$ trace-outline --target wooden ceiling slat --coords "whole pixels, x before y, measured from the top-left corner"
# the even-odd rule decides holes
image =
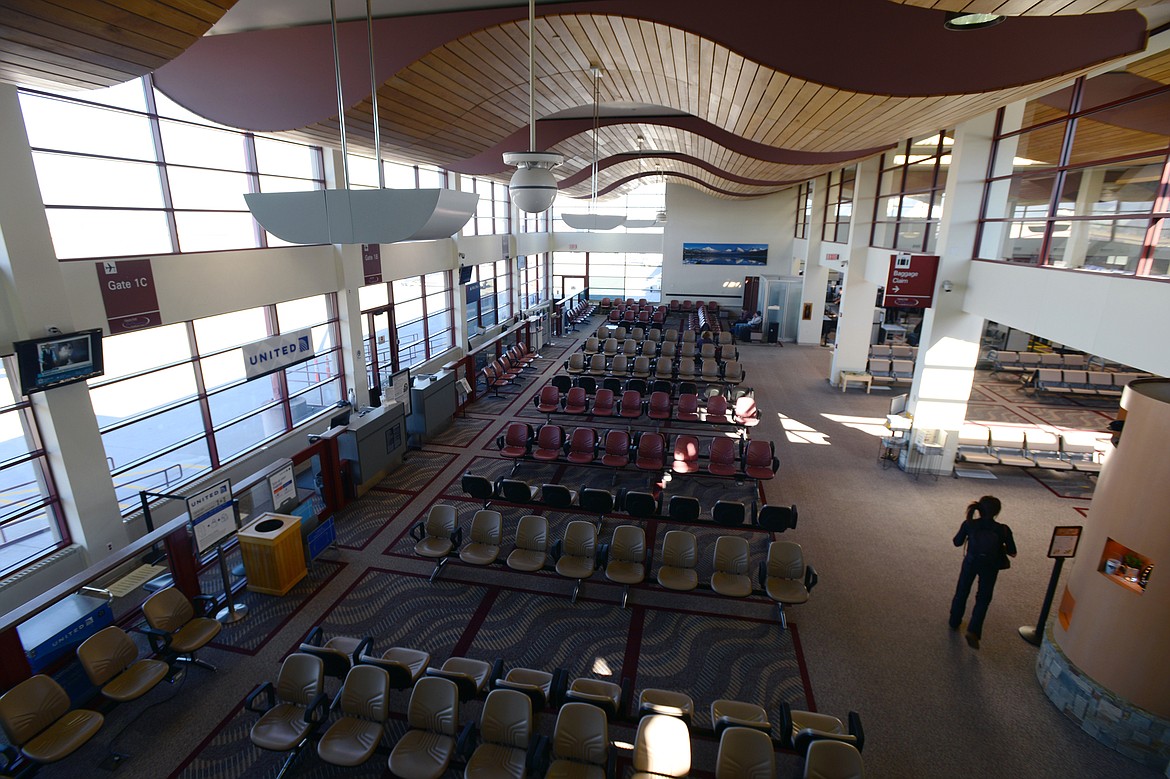
[[[103,0],[99,2],[76,3],[71,0],[40,0],[36,4],[42,7],[57,6],[92,19],[94,34],[100,34],[111,29],[124,29],[167,41],[181,48],[194,37],[199,37],[223,14],[221,9],[211,19],[205,20],[175,9],[168,3],[144,3],[137,0]],[[12,4],[27,3],[28,0],[12,0]]]
[[[141,67],[157,68],[181,51],[176,48],[154,41],[148,50],[139,44],[145,44],[141,36],[134,33],[121,33],[112,40],[100,38],[8,8],[0,7],[0,34],[6,39],[19,41],[29,45],[43,47],[47,53],[62,55],[66,54],[80,61],[109,66],[113,63],[124,63],[133,67],[141,73]]]

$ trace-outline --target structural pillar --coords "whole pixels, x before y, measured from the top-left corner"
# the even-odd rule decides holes
[[[824,194],[828,184],[827,174],[812,181],[812,207],[807,226],[805,256],[801,300],[802,315],[798,320],[797,343],[808,345],[820,344],[829,268],[820,262],[822,249],[822,233],[825,214]],[[811,319],[804,319],[803,313],[806,306],[811,306]]]
[[[854,187],[848,249],[844,262],[844,277],[837,329],[837,345],[833,355],[829,380],[831,384],[837,385],[841,371],[864,371],[867,364],[878,285],[866,278],[870,252],[869,246],[881,156],[877,155],[858,164]]]

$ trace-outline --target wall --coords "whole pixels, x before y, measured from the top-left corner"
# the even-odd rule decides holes
[[[552,250],[557,251],[569,251],[615,253],[659,253],[663,251],[663,235],[655,233],[568,232],[552,234]]]
[[[1170,350],[1152,347],[1170,328],[1170,282],[994,262],[975,261],[971,263],[966,289],[955,289],[964,295],[963,309],[968,312],[1092,354],[1162,376],[1170,376]]]
[[[726,305],[735,305],[735,300],[742,300],[742,280],[747,275],[787,276],[791,274],[795,224],[796,188],[756,199],[731,201],[708,196],[689,186],[668,184],[666,198],[669,218],[663,233],[663,299],[680,298],[716,298]],[[689,243],[765,243],[769,245],[767,266],[697,265],[682,265],[682,244]]]

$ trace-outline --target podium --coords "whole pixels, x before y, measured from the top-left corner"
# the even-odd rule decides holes
[[[285,594],[298,582],[307,575],[307,571],[300,528],[301,519],[296,516],[265,513],[239,531],[238,538],[248,582],[246,587],[249,591],[281,596]]]

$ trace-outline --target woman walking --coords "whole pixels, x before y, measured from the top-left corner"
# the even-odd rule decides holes
[[[984,619],[993,594],[999,571],[1009,565],[1008,557],[1015,557],[1017,552],[1011,528],[995,520],[1001,509],[1001,502],[993,496],[984,496],[968,505],[965,519],[952,541],[956,547],[967,545],[950,612],[949,625],[952,630],[959,630],[972,585],[978,579],[975,602],[965,636],[967,643],[973,648],[978,648]]]

